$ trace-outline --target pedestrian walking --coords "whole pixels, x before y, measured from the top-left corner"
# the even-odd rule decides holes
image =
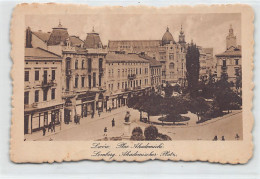
[[[225,137],[223,135],[222,137],[222,141],[225,141]]]
[[[217,141],[218,139],[218,137],[216,135],[213,139],[213,141]]]
[[[107,137],[107,127],[105,127],[104,130],[104,136]]]
[[[112,123],[112,127],[116,126],[115,125],[115,121],[113,117]]]
[[[52,128],[55,133],[55,123],[53,121]]]
[[[50,129],[52,132],[52,128],[51,121],[48,126],[48,133]]]
[[[235,139],[238,140],[240,139],[238,138],[240,138],[238,134],[236,134]]]
[[[101,113],[99,110],[98,112],[99,118],[101,114]]]
[[[43,135],[44,137],[46,132],[46,131],[45,127],[42,127]]]

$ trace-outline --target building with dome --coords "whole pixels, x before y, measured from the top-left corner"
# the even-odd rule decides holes
[[[162,83],[178,83],[184,85],[185,80],[186,68],[186,56],[185,58],[187,46],[185,40],[185,35],[182,26],[179,35],[179,40],[177,43],[174,39],[171,33],[169,28],[167,27],[165,32],[163,35],[161,40],[110,40],[108,43],[108,48],[110,52],[133,53],[141,54],[142,53],[155,59],[160,62],[161,62],[162,66]]]
[[[172,43],[170,42],[175,43],[176,43],[174,40],[173,36],[172,35],[169,31],[169,28],[167,27],[166,31],[163,36],[162,39],[162,44],[163,46]]]

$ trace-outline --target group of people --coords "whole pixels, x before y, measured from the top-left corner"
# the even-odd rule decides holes
[[[47,127],[48,129],[48,133],[50,131],[52,132],[50,133],[55,132],[55,123],[53,120],[52,123],[51,121]],[[46,126],[44,126],[42,127],[43,135],[44,137],[46,133]]]

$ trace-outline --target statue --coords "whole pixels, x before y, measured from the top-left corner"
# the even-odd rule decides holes
[[[130,112],[128,110],[125,116],[125,122],[128,122],[126,123],[130,122]]]
[[[127,111],[125,117],[124,121],[125,119],[124,126],[124,130],[123,137],[122,135],[123,140],[130,140],[131,134],[131,126],[130,117],[130,113],[131,112]]]

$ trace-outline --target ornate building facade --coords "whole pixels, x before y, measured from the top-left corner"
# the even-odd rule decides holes
[[[183,30],[181,26],[179,37],[179,41],[177,43],[170,32],[168,26],[161,40],[127,40],[109,41],[108,45],[109,51],[114,52],[118,51],[128,53],[138,53],[136,54],[144,53],[162,63],[162,83],[182,83],[185,81],[186,69],[186,53],[187,45],[185,39],[185,35]]]
[[[221,79],[221,78],[223,75],[227,77],[228,81],[230,81],[235,82],[238,76],[240,75],[242,62],[241,46],[239,44],[238,47],[236,41],[236,37],[234,34],[233,29],[231,24],[230,27],[229,32],[226,38],[226,51],[222,53],[216,55],[217,63],[217,79]]]
[[[60,72],[62,77],[59,83],[61,86],[61,98],[64,105],[64,114],[62,119],[66,124],[74,120],[75,116],[86,117],[90,116],[93,117],[99,111],[103,111],[104,104],[105,80],[104,82],[105,66],[105,58],[107,51],[103,47],[98,33],[94,32],[88,33],[85,42],[75,36],[70,36],[66,28],[59,24],[57,27],[53,28],[52,32],[47,33],[39,32],[32,32],[28,27],[26,31],[26,39],[25,46],[29,48],[40,48],[48,51],[61,57],[61,65]]]

